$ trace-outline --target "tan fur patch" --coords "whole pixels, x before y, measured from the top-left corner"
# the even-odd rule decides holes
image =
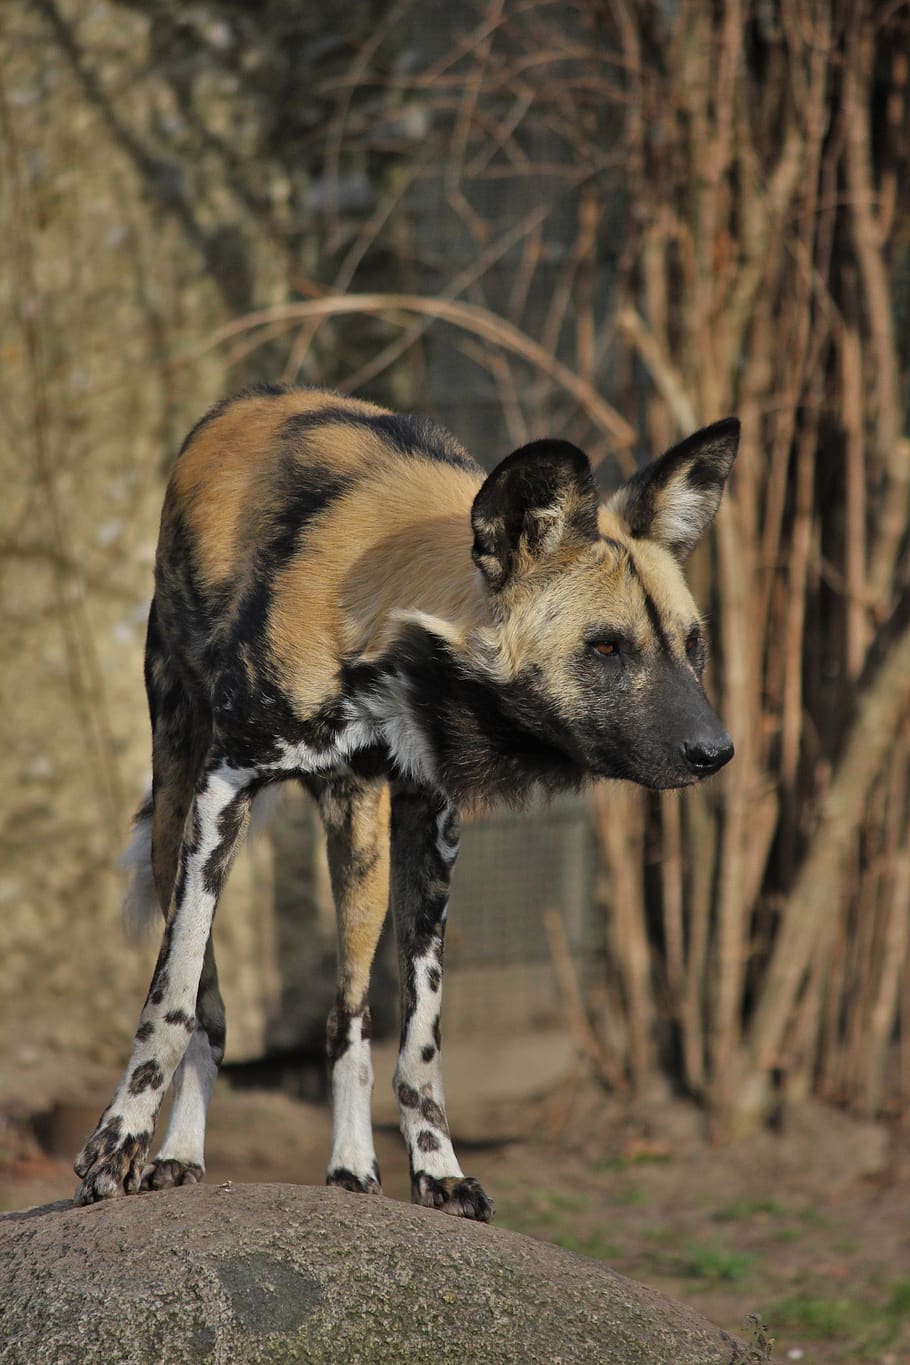
[[[205,586],[215,587],[235,576],[260,542],[260,532],[276,509],[279,492],[275,486],[276,467],[284,449],[277,433],[291,417],[337,408],[361,416],[380,415],[384,410],[374,405],[316,390],[299,390],[280,395],[242,397],[202,427],[178,461],[172,479],[172,491],[192,533],[197,561]],[[318,460],[339,472],[388,455],[385,444],[363,427],[332,423],[320,428],[312,443],[301,442],[301,457],[306,459],[318,441]]]
[[[404,463],[398,458],[359,483],[336,501],[312,531],[298,555],[277,575],[269,628],[270,643],[283,667],[283,676],[303,714],[315,708],[333,689],[339,658],[372,655],[382,650],[401,629],[392,614],[400,610],[443,618],[459,638],[490,616],[471,557],[470,505],[480,481],[470,470],[417,460]],[[440,507],[440,516],[428,516],[428,508]]]
[[[390,813],[390,794],[388,784],[370,785],[353,797],[336,824],[329,802],[321,802],[326,827],[331,878],[338,919],[338,980],[341,1003],[353,1014],[364,1006],[375,947],[389,905],[390,855],[389,831]]]

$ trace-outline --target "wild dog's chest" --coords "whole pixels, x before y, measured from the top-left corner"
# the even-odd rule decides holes
[[[213,711],[217,730],[234,761],[273,775],[321,774],[345,770],[371,775],[408,778],[426,785],[436,785],[436,766],[428,739],[416,713],[411,683],[397,671],[372,669],[346,670],[338,691],[305,718],[298,714],[289,695],[267,678],[259,675],[252,684],[227,670],[214,688]]]

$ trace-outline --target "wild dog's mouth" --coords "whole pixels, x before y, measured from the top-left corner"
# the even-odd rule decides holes
[[[652,791],[675,790],[696,785],[719,772],[734,756],[734,746],[727,732],[720,732],[710,740],[681,742],[674,751],[662,755],[624,750],[619,746],[599,755],[589,757],[585,765],[594,776],[631,781]]]

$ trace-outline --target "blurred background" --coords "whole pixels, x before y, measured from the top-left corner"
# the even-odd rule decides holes
[[[803,1180],[829,1134],[858,1154],[855,1177],[893,1184],[910,1109],[910,660],[908,368],[910,361],[909,9],[887,0],[417,0],[336,2],[8,0],[0,16],[0,599],[3,783],[0,801],[0,1087],[9,1164],[55,1148],[31,1119],[104,1084],[124,1060],[156,950],[123,946],[115,861],[150,770],[141,655],[162,489],[183,435],[211,402],[255,380],[320,384],[440,418],[488,468],[519,443],[550,433],[588,450],[605,492],[681,435],[732,412],[743,419],[742,451],[717,525],[688,574],[714,640],[708,687],[737,745],[736,761],[703,790],[657,796],[624,787],[468,825],[453,894],[444,1026],[455,1055],[505,1059],[488,1098],[546,1105],[510,1111],[508,1136],[544,1129],[560,1150],[616,1132],[616,1162],[673,1155],[686,1132],[709,1165],[764,1142],[772,1170],[807,1114]],[[287,1096],[319,1099],[324,1018],[333,992],[334,927],[323,855],[310,808],[293,792],[275,826],[239,860],[218,919],[219,959],[228,1009],[229,1087],[279,1085]],[[839,1325],[878,1360],[905,1341],[910,1283],[906,1238],[887,1239],[879,1210],[878,1317],[892,1334]],[[372,1001],[380,1038],[397,1030],[393,952],[384,944]],[[716,1285],[740,1278],[722,1258],[699,1271]]]

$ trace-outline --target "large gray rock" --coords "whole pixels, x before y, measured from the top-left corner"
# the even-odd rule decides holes
[[[588,1365],[730,1365],[748,1358],[732,1338],[678,1303],[572,1253],[513,1234],[388,1200],[357,1196],[335,1189],[272,1185],[186,1188],[80,1208],[56,1204],[0,1218],[0,1360],[7,1365],[173,1365],[177,1362],[311,1362],[315,1365],[400,1362],[581,1363]]]

